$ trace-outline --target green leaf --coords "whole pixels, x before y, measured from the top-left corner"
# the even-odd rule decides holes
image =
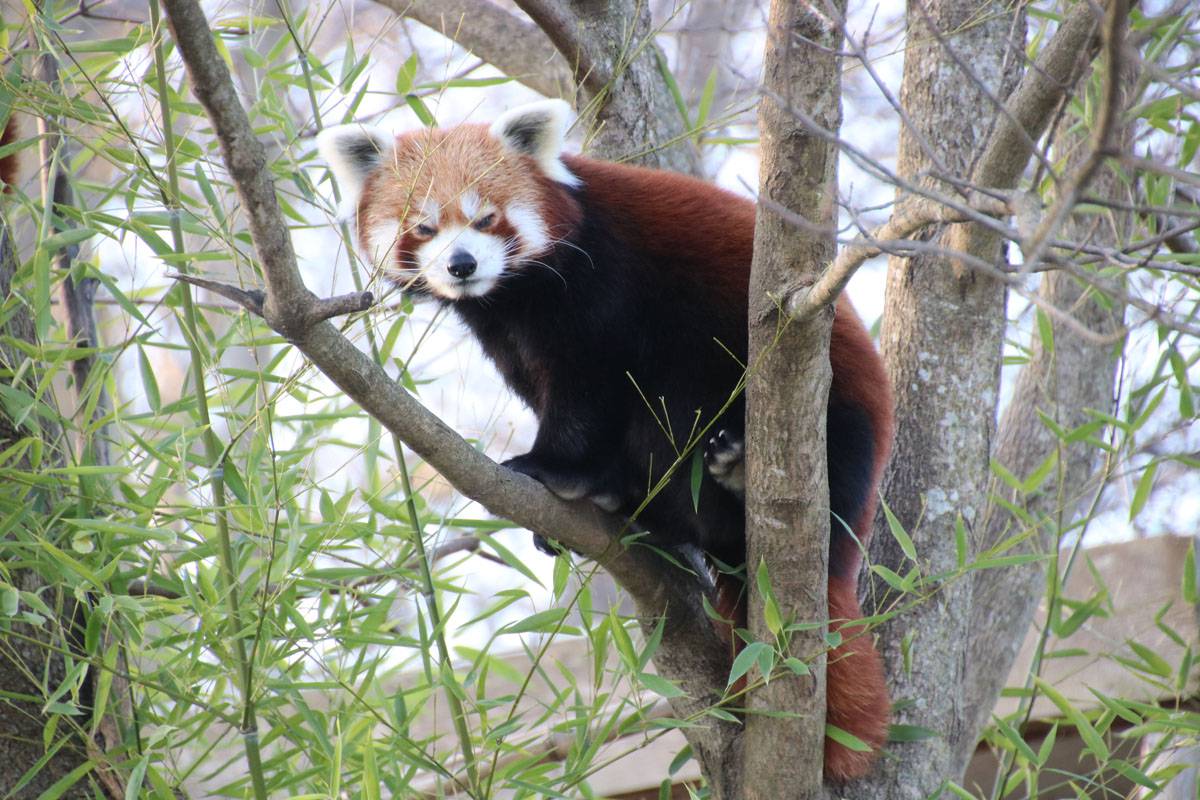
[[[673,759],[668,767],[668,774],[673,776],[692,758],[693,752],[690,744],[686,744]]]
[[[247,505],[251,505],[251,500],[247,486],[236,465],[232,460],[226,459],[222,466],[222,472],[225,485],[231,490],[240,503]]]
[[[1151,461],[1144,470],[1137,484],[1130,506],[1129,518],[1131,522],[1141,513],[1149,497],[1159,461]]]
[[[887,504],[883,503],[882,505],[889,528],[890,532],[897,542],[905,556],[913,562],[917,562],[917,552],[913,542],[898,519],[891,511]]]
[[[1193,538],[1189,543],[1188,550],[1186,555],[1182,580],[1182,595],[1185,602],[1193,606],[1200,603],[1197,591],[1197,568],[1195,550],[1195,542]]]
[[[94,228],[74,228],[51,235],[41,242],[41,246],[49,252],[53,252],[85,241],[100,232]]]
[[[743,677],[758,661],[760,654],[763,650],[771,650],[770,646],[761,642],[754,642],[747,645],[734,660],[730,673],[727,685],[731,685]]]
[[[787,657],[783,663],[793,674],[800,676],[806,676],[812,673],[808,665],[800,659],[793,657]]]
[[[527,565],[510,550],[498,541],[495,537],[488,533],[478,533],[480,541],[490,549],[508,566],[516,570],[532,582],[540,586],[544,586],[540,579],[531,571]]]
[[[1110,752],[1104,740],[1082,712],[1068,701],[1057,689],[1038,676],[1034,676],[1033,679],[1038,689],[1057,707],[1076,729],[1086,745],[1099,761],[1107,761],[1110,756]]]
[[[856,752],[871,752],[872,748],[860,739],[852,734],[831,724],[826,723],[825,732],[827,737],[847,748]]]
[[[646,644],[637,660],[637,667],[639,671],[644,670],[658,650],[665,628],[665,617],[660,617],[653,630],[647,640]]]
[[[1002,719],[996,718],[995,723],[1002,736],[1014,747],[1016,751],[1030,763],[1037,763],[1037,756],[1032,749],[1016,729]]]
[[[445,81],[421,84],[413,87],[417,90],[439,90],[447,88],[482,88],[502,85],[512,82],[513,78],[505,75],[485,78],[456,78]]]
[[[412,90],[419,64],[417,55],[414,51],[410,56],[401,66],[397,71],[395,81],[395,95],[408,95]]]
[[[137,348],[142,384],[150,409],[157,413],[161,408],[161,396],[153,368],[143,348],[140,344]]]
[[[566,608],[553,608],[532,614],[524,619],[506,626],[500,632],[508,634],[514,634],[534,632],[551,632],[562,621],[568,612]]]
[[[1036,320],[1040,338],[1044,351],[1052,354],[1054,351],[1054,337],[1053,326],[1049,317],[1043,309],[1037,307],[1036,312]]]
[[[561,600],[566,589],[570,574],[571,560],[569,556],[565,555],[561,555],[553,559],[554,563],[552,576],[553,584],[552,589],[553,595],[556,600]]]
[[[125,800],[137,800],[141,795],[141,788],[152,754],[151,752],[146,752],[138,761],[130,772],[126,781]]]
[[[771,589],[767,566],[765,560],[760,561],[759,567],[756,571],[756,586],[760,595],[764,601],[764,620],[772,634],[778,636],[783,628],[782,616],[777,602]]]
[[[906,742],[919,741],[936,738],[940,738],[941,734],[931,729],[917,725],[895,724],[889,726],[889,741],[898,742]]]
[[[683,98],[678,84],[666,61],[665,57],[658,47],[653,48],[658,69],[666,84],[686,129],[692,128],[687,108]]]
[[[638,680],[649,689],[664,698],[669,699],[682,696],[685,694],[680,688],[670,681],[655,674],[647,673],[642,673],[638,675]]]
[[[701,130],[707,123],[715,95],[717,85],[718,73],[717,67],[713,67],[708,76],[704,86],[698,103],[697,114],[694,127]]]
[[[880,564],[870,564],[870,571],[880,577],[892,587],[898,591],[907,593],[913,589],[911,581],[904,579],[892,570]]]
[[[421,123],[427,127],[436,127],[436,120],[422,100],[414,94],[409,94],[404,98],[407,104],[417,116]]]
[[[956,569],[962,570],[965,567],[968,560],[969,550],[969,542],[964,520],[960,512],[956,516],[954,528],[955,534]]]
[[[1144,663],[1148,671],[1160,677],[1169,678],[1174,671],[1169,663],[1160,655],[1148,647],[1130,638],[1126,643]]]
[[[10,585],[4,585],[0,587],[0,615],[7,617],[15,617],[19,608],[20,594],[19,590]]]

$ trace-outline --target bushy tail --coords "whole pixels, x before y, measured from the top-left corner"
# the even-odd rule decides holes
[[[842,644],[828,654],[826,673],[826,722],[856,737],[870,747],[870,751],[857,750],[827,738],[825,743],[824,776],[827,781],[841,783],[865,776],[887,740],[890,714],[890,704],[882,660],[869,633],[859,624],[855,624],[862,616],[853,579],[830,576],[828,588],[830,629],[842,633]],[[715,610],[736,627],[745,627],[747,609],[744,584],[737,577],[718,573]],[[723,625],[721,632],[730,636],[732,650],[740,650],[741,640],[732,634],[732,628]],[[744,676],[731,690],[739,691],[744,687]]]
[[[827,698],[826,722],[851,734],[871,748],[870,752],[856,750],[826,738],[824,770],[826,781],[843,782],[862,777],[868,772],[880,749],[887,742],[890,706],[882,659],[869,632],[856,622],[862,615],[857,596],[855,580],[831,576],[828,587],[830,629],[842,633],[842,644],[827,655]]]

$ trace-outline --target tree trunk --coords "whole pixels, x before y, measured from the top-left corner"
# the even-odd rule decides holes
[[[1034,535],[1010,552],[1056,554],[1060,534],[1072,521],[1084,502],[1099,491],[1105,473],[1098,471],[1100,451],[1085,438],[1072,442],[1062,440],[1042,419],[1049,418],[1063,431],[1074,430],[1095,418],[1093,411],[1111,413],[1115,407],[1114,385],[1121,346],[1088,341],[1069,327],[1050,319],[1051,343],[1035,338],[1032,355],[1019,374],[1011,400],[1002,417],[994,459],[1017,478],[1025,479],[1049,458],[1058,458],[1058,467],[1034,493],[1023,496],[995,482],[992,490],[1041,521]],[[974,712],[974,720],[957,746],[968,758],[978,732],[987,721],[1044,592],[1046,561],[1004,569],[981,571],[975,579],[971,629],[989,631],[991,636],[973,638],[967,659],[974,677],[968,685],[968,709]],[[1136,207],[1137,198],[1127,179],[1106,167],[1091,181],[1089,195],[1114,202],[1114,208],[1103,214],[1072,214],[1065,223],[1061,237],[1073,242],[1118,248],[1126,246],[1132,227],[1132,213],[1116,209]],[[1057,270],[1044,274],[1038,296],[1058,308],[1069,310],[1073,317],[1095,333],[1112,334],[1123,325],[1124,308],[1118,299],[1106,298],[1078,278]],[[1090,154],[1088,138],[1064,120],[1050,146],[1057,161],[1063,161],[1062,175],[1070,177]],[[984,518],[982,546],[989,547],[1018,532],[1008,511],[993,503]],[[1128,127],[1116,139],[1117,148],[1124,153],[1131,147],[1133,131]],[[1120,79],[1126,90],[1134,84],[1137,70],[1128,70]]]
[[[759,110],[762,147],[760,191],[750,289],[750,376],[747,389],[747,597],[750,629],[756,641],[775,643],[755,581],[761,563],[765,566],[784,621],[808,622],[827,619],[826,590],[829,523],[825,435],[826,406],[830,383],[829,338],[834,308],[790,322],[775,300],[787,290],[812,281],[835,254],[834,236],[837,146],[809,132],[791,109],[801,109],[825,130],[837,131],[841,124],[839,30],[802,3],[778,0],[771,7],[764,70],[765,93]],[[820,798],[825,732],[824,627],[791,634],[784,654],[806,660],[812,668],[810,677],[780,676],[750,693],[744,740],[744,798]],[[805,229],[783,219],[773,204],[779,204],[813,224]],[[754,714],[769,709],[782,715]]]
[[[517,0],[517,4],[542,28],[573,70],[578,94],[577,106],[583,119],[590,123],[590,134],[584,148],[598,157],[616,161],[631,161],[648,166],[696,175],[701,173],[700,159],[685,131],[685,126],[660,68],[661,55],[654,41],[649,3],[632,0]]]
[[[916,545],[918,564],[910,562],[880,516],[871,550],[872,558],[904,576],[917,567],[924,576],[953,570],[956,566],[955,527],[959,519],[969,529],[979,524],[986,496],[1005,323],[1004,285],[939,254],[889,260],[881,346],[895,393],[898,433],[885,486],[885,500]],[[909,3],[902,101],[916,129],[901,129],[898,171],[902,178],[947,191],[948,187],[928,177],[929,172],[966,176],[998,113],[992,97],[1003,98],[1015,83],[1023,50],[1024,26],[1019,7],[1000,2],[979,3],[974,0],[932,0],[926,4]],[[919,797],[933,793],[945,778],[960,774],[960,754],[951,747],[969,714],[963,696],[964,644],[970,637],[971,584],[964,579],[923,586],[923,602],[882,626],[881,644],[897,709],[894,722],[925,727],[939,734],[934,738],[890,745],[897,758],[884,760],[862,796]],[[951,243],[992,264],[1003,259],[1000,241],[967,225],[945,227],[931,237],[934,242]],[[886,584],[875,583],[877,608],[888,603]],[[978,83],[969,78],[963,67],[970,68]]]

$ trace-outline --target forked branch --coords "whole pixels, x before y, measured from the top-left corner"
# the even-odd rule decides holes
[[[190,86],[211,120],[234,185],[249,219],[249,230],[266,282],[265,294],[228,287],[222,295],[252,310],[258,309],[269,326],[289,340],[353,400],[438,471],[463,494],[481,503],[491,512],[557,541],[603,565],[629,593],[648,624],[664,614],[667,620],[656,660],[660,673],[678,682],[685,694],[671,702],[677,715],[684,717],[700,714],[721,698],[729,669],[728,652],[701,605],[708,578],[672,566],[647,547],[625,547],[619,542],[627,523],[587,503],[568,503],[558,499],[536,481],[499,466],[426,409],[329,323],[328,316],[365,309],[371,302],[367,293],[320,300],[307,289],[300,276],[289,234],[276,199],[263,147],[254,135],[197,0],[164,0],[173,36],[190,77]],[[737,734],[736,724],[719,722],[689,730],[694,747],[703,741],[708,749],[722,751]]]

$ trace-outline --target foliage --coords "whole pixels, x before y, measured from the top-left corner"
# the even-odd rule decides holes
[[[67,665],[63,680],[34,675],[48,753],[75,736],[96,741],[106,713],[120,719],[119,746],[90,751],[84,768],[45,797],[77,791],[110,766],[126,777],[128,797],[171,797],[180,785],[205,796],[442,796],[463,789],[477,796],[592,796],[588,778],[636,748],[704,719],[675,720],[660,700],[680,690],[651,669],[658,642],[593,587],[594,567],[568,557],[540,562],[519,534],[447,490],[431,470],[366,418],[259,320],[166,278],[167,270],[216,274],[251,288],[261,282],[223,162],[162,27],[147,19],[108,27],[103,37],[78,38],[73,3],[47,3],[31,22],[7,27],[10,67],[0,89],[0,107],[63,123],[63,145],[31,131],[3,151],[31,156],[41,138],[79,201],[48,209],[33,183],[10,194],[5,213],[25,246],[0,314],[0,328],[25,311],[35,320],[35,341],[1,334],[0,407],[19,432],[0,452],[0,624],[14,637],[26,622]],[[1177,327],[1135,314],[1130,337],[1112,344],[1123,353],[1119,411],[1068,431],[1044,419],[1064,446],[1084,439],[1103,456],[1104,480],[1084,514],[1031,515],[1022,498],[1062,490],[1054,458],[1030,475],[997,474],[1016,494],[1009,537],[990,550],[934,574],[898,520],[888,520],[909,562],[870,567],[893,590],[884,617],[924,601],[944,582],[1036,559],[1063,563],[1048,582],[1048,618],[1017,711],[989,727],[984,740],[1002,759],[1001,776],[989,791],[946,783],[947,796],[1102,796],[1115,775],[1153,791],[1179,767],[1156,767],[1159,753],[1196,740],[1200,718],[1184,704],[1195,688],[1196,635],[1158,619],[1162,648],[1131,639],[1107,652],[1080,654],[1061,644],[1091,620],[1113,613],[1110,590],[1098,578],[1091,597],[1068,597],[1058,576],[1088,567],[1084,535],[1121,514],[1138,530],[1170,528],[1171,507],[1194,482],[1196,338]],[[336,190],[313,160],[312,134],[322,127],[402,105],[424,124],[434,124],[433,98],[507,83],[494,73],[457,75],[414,50],[395,68],[392,36],[356,37],[334,49],[321,36],[329,15],[316,5],[294,14],[213,18],[259,136],[274,145],[271,171],[315,291],[369,287],[384,298],[378,309],[343,321],[344,329],[412,391],[436,403],[441,318],[388,291],[373,264],[358,261],[347,225],[333,225]],[[1088,269],[1142,297],[1173,299],[1175,314],[1197,325],[1197,256],[1160,253],[1162,229],[1200,214],[1178,175],[1129,170],[1146,207],[1126,254],[1141,265],[1101,259]],[[1145,60],[1163,67],[1143,79],[1131,111],[1142,144],[1186,173],[1200,144],[1194,59],[1178,66],[1170,55],[1194,46],[1196,18],[1181,16],[1178,24],[1138,16]],[[1147,688],[1134,697],[1068,698],[1038,674],[1048,659],[1085,656],[1118,663]],[[57,300],[67,279],[100,283],[101,344],[83,347],[69,337]],[[729,683],[809,670],[785,648],[790,621],[775,620],[779,641],[750,643],[735,661]],[[670,82],[695,141],[717,149],[753,144],[713,110],[714,80],[691,110]],[[1053,350],[1053,328],[1042,312],[1016,310],[1008,363],[1024,364],[1034,340]],[[1070,727],[1086,742],[1088,757],[1071,772],[1047,765],[1051,745]],[[1038,744],[1026,724],[1035,696],[1049,697],[1060,718]],[[1038,526],[1051,526],[1066,549],[1059,554],[1012,554]],[[58,62],[61,88],[21,78],[18,69],[42,53]],[[1089,125],[1098,85],[1067,108],[1064,125]],[[1196,604],[1194,551],[1179,596]],[[1149,733],[1161,736],[1146,754],[1118,746]],[[485,429],[477,446],[499,453],[505,433]],[[755,597],[772,607],[769,575],[758,571]],[[74,362],[97,359],[81,386],[70,377]],[[75,625],[61,613],[70,598],[85,602]],[[111,460],[80,442],[110,441]],[[897,728],[897,741],[939,732]],[[20,572],[35,573],[44,585],[28,590]],[[73,255],[65,272],[54,267],[63,250]],[[1096,218],[1121,211],[1095,206]]]

